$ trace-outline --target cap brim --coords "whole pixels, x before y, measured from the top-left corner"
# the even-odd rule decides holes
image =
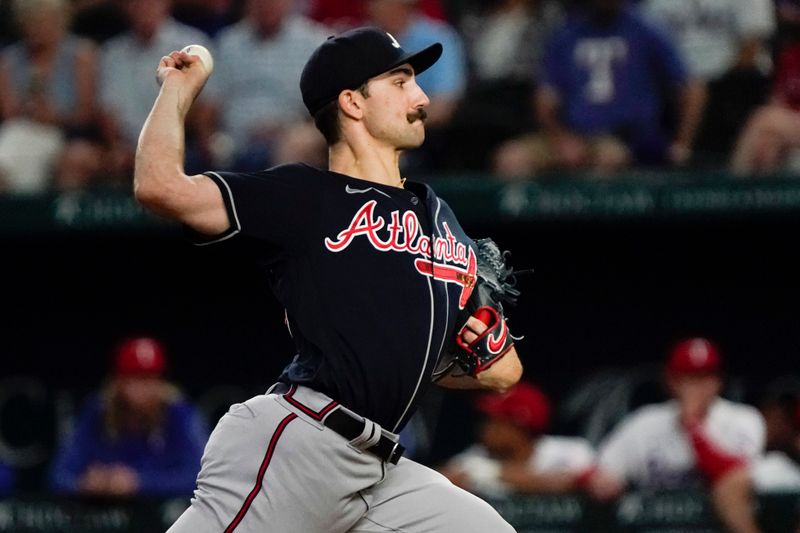
[[[415,75],[418,75],[432,66],[440,58],[443,51],[443,46],[439,43],[435,43],[419,51],[406,54],[392,66],[388,70],[407,63],[411,65],[415,71]]]

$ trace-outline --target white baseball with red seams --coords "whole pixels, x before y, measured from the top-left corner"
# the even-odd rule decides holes
[[[198,57],[209,75],[213,72],[214,66],[214,62],[212,54],[205,46],[197,44],[192,44],[183,48],[181,51]]]

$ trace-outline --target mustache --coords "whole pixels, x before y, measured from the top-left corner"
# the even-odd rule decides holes
[[[420,120],[424,122],[427,118],[428,114],[424,108],[419,108],[415,112],[407,114],[407,120],[411,125],[418,120]]]

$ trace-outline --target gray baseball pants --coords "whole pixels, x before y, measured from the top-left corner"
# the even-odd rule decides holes
[[[513,533],[514,529],[486,502],[455,486],[439,473],[404,457],[396,465],[386,463],[371,453],[360,449],[361,440],[349,441],[320,422],[334,403],[330,398],[311,389],[298,386],[289,398],[281,394],[265,394],[235,405],[220,419],[207,444],[191,505],[167,533],[257,533],[272,532],[281,533],[396,532]]]

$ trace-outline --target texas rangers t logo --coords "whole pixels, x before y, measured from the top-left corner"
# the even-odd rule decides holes
[[[465,306],[474,288],[476,280],[477,264],[476,254],[472,247],[457,241],[446,221],[443,225],[445,236],[433,239],[421,233],[419,220],[413,211],[407,211],[402,214],[397,210],[391,212],[390,222],[374,213],[377,202],[373,199],[363,205],[355,214],[349,226],[338,234],[335,239],[325,237],[324,244],[328,250],[335,253],[345,250],[356,237],[363,236],[377,250],[383,252],[398,252],[421,256],[413,261],[417,273],[448,283],[455,283],[462,287],[459,303],[460,309]],[[381,231],[388,236],[384,239],[377,232]]]

